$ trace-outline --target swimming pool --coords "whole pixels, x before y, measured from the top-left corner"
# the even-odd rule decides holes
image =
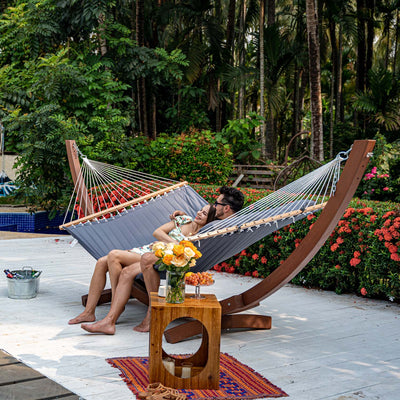
[[[25,232],[35,233],[68,234],[65,230],[59,230],[58,226],[62,224],[64,219],[64,213],[57,213],[53,219],[49,219],[49,213],[45,211],[40,211],[32,213],[25,210],[20,210],[0,207],[0,231]]]

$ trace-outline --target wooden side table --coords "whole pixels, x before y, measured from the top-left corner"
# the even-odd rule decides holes
[[[178,304],[165,303],[165,298],[158,297],[157,293],[150,293],[151,306],[151,320],[149,340],[149,383],[160,382],[166,386],[178,389],[219,389],[220,334],[221,330],[221,306],[214,294],[202,294],[203,299],[195,299],[190,295],[186,295],[184,303]],[[203,324],[203,334],[201,346],[196,353],[185,359],[175,358],[175,377],[164,368],[162,360],[167,357],[174,358],[162,350],[162,337],[168,324],[176,319],[186,317],[195,318]],[[191,378],[181,378],[182,362],[189,362],[193,364]]]

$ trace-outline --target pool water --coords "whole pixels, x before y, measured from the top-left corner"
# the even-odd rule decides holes
[[[35,233],[60,234],[60,235],[67,234],[67,232],[58,228],[58,226],[62,224],[64,220],[64,213],[58,213],[53,219],[49,219],[49,213],[45,211],[41,211],[33,213],[25,212],[15,212],[7,210],[7,212],[2,212],[0,207],[0,231],[24,232]]]

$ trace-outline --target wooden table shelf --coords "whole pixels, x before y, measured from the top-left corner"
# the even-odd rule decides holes
[[[219,389],[220,334],[221,330],[221,306],[214,294],[204,294],[202,299],[194,299],[192,295],[186,295],[184,303],[178,304],[165,303],[165,298],[158,297],[157,293],[151,293],[151,325],[149,339],[149,383],[160,382],[166,386],[178,389]],[[186,317],[197,319],[203,324],[202,342],[197,352],[189,357],[184,359],[167,354],[162,348],[162,337],[167,326],[176,319]],[[189,362],[193,364],[191,378],[180,378],[182,362]],[[162,361],[167,356],[175,359],[175,376],[169,373],[165,368]]]

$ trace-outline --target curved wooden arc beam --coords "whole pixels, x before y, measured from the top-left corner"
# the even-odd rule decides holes
[[[66,147],[68,160],[71,173],[74,184],[78,191],[77,195],[81,203],[82,208],[85,214],[86,215],[94,213],[93,207],[88,197],[88,192],[81,174],[81,167],[78,154],[75,140],[66,140]]]
[[[374,140],[360,140],[354,142],[353,146],[340,178],[337,183],[335,195],[330,198],[313,227],[299,245],[292,253],[277,269],[255,286],[242,293],[220,301],[222,309],[222,326],[237,327],[246,327],[258,329],[267,329],[270,324],[270,317],[238,314],[235,323],[230,314],[237,313],[257,306],[261,301],[277,291],[286,284],[302,270],[323,245],[343,215],[363,176],[375,144]],[[165,332],[165,336],[168,342],[174,343],[199,333],[197,325],[193,323],[189,326],[183,324]],[[250,317],[254,322],[254,327],[249,321]]]

